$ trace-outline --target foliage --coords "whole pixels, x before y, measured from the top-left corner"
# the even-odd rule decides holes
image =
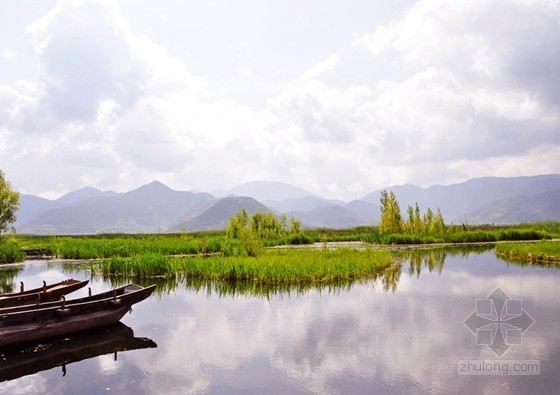
[[[385,190],[381,191],[380,204],[381,216],[379,228],[381,233],[401,233],[402,224],[399,204],[394,193],[392,191],[389,193]]]
[[[203,257],[181,258],[187,277],[223,281],[252,281],[262,283],[326,283],[363,278],[374,278],[381,273],[392,264],[391,254],[387,251],[379,251],[369,250],[361,251],[346,249],[332,250],[268,250],[256,259],[249,259],[245,257]]]
[[[173,259],[163,255],[151,253],[139,254],[129,258],[115,257],[105,261],[101,264],[101,269],[104,274],[117,274],[131,277],[142,278],[146,278],[160,276],[174,276],[176,272],[179,268],[173,264]]]
[[[0,169],[0,235],[12,229],[11,226],[16,220],[16,213],[19,207],[19,192],[12,188],[11,184],[5,178],[4,174]]]
[[[497,254],[514,259],[530,262],[560,262],[560,241],[541,241],[534,243],[500,243],[496,245],[496,250]]]
[[[425,214],[421,216],[421,212],[418,203],[415,203],[415,208],[409,205],[407,210],[408,220],[403,222],[402,228],[405,233],[412,234],[440,234],[446,231],[446,227],[439,207],[435,215],[431,209],[432,208],[428,208]]]
[[[18,246],[14,242],[10,241],[6,241],[4,242],[0,242],[0,264],[5,263],[11,263],[20,262],[25,259],[25,255]]]
[[[238,239],[244,251],[230,251],[235,255],[247,255],[252,257],[256,257],[261,254],[265,243],[268,245],[274,245],[279,244],[277,240],[285,240],[288,236],[288,242],[294,244],[301,244],[307,240],[301,233],[301,222],[290,216],[289,223],[290,225],[288,230],[288,218],[284,215],[279,219],[272,213],[255,213],[250,217],[244,209],[242,209],[229,219],[229,225],[225,231],[229,239]],[[227,256],[233,256],[228,253]]]
[[[173,277],[177,275],[186,275],[187,279],[197,279],[228,282],[247,281],[263,284],[328,284],[370,278],[376,278],[392,265],[391,252],[385,251],[340,249],[336,250],[268,250],[256,258],[241,256],[223,257],[225,256],[168,257],[146,254],[128,258],[114,258],[101,262],[100,269],[103,275],[118,275],[138,279],[159,276]]]

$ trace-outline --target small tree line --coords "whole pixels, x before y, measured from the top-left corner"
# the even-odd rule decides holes
[[[301,234],[301,222],[293,217],[288,218],[284,213],[279,219],[272,213],[263,213],[257,212],[249,216],[245,209],[242,209],[233,216],[229,218],[229,224],[226,229],[227,238],[239,240],[249,256],[259,256],[263,247],[263,240],[270,239],[276,239]]]
[[[5,177],[4,173],[0,169],[0,236],[4,233],[10,231],[14,231],[14,229],[11,225],[16,221],[16,213],[19,208],[19,192],[12,187],[10,183]]]
[[[417,202],[414,206],[408,204],[407,211],[407,218],[403,219],[401,215],[399,203],[394,193],[383,190],[380,197],[380,202],[381,218],[379,226],[379,232],[384,233],[433,234],[440,234],[445,232],[446,226],[439,207],[435,214],[430,207],[423,215]]]

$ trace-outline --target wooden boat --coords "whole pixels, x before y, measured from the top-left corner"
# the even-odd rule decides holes
[[[131,308],[135,304],[149,297],[155,288],[155,284],[145,288],[138,285],[131,284],[119,289],[92,296],[69,301],[52,302],[47,304],[15,307],[0,309],[0,347],[74,333],[104,326],[118,322]]]
[[[43,287],[32,289],[25,291],[23,283],[21,281],[20,292],[0,295],[0,308],[18,306],[37,304],[46,302],[56,300],[63,296],[73,292],[83,287],[88,284],[89,280],[82,281],[73,279],[69,279],[61,282],[49,285],[43,282]]]
[[[127,289],[134,286],[134,284],[129,284],[127,285],[104,292],[93,295],[91,293],[91,288],[89,288],[89,296],[68,300],[64,300],[64,305],[66,308],[75,304],[97,301],[123,295]],[[0,316],[9,313],[37,310],[43,309],[49,307],[60,307],[63,303],[62,299],[60,300],[47,302],[39,304],[7,307],[3,308],[0,308]]]
[[[158,347],[152,339],[135,337],[132,329],[119,322],[109,326],[68,336],[60,337],[41,342],[37,342],[0,349],[0,381],[12,380],[56,367],[61,367],[64,375],[67,370],[66,365],[102,355],[113,354],[117,357],[117,352]]]

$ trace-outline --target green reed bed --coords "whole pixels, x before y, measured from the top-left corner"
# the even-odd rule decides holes
[[[560,241],[540,241],[533,243],[498,243],[496,246],[496,250],[497,254],[514,259],[530,262],[553,262],[560,263]]]
[[[257,258],[239,257],[218,257],[204,258],[196,257],[183,259],[183,267],[187,277],[224,281],[252,281],[262,283],[330,283],[374,277],[392,264],[392,258],[390,253],[386,251],[360,251],[348,249],[330,250],[301,250],[297,251],[289,250],[269,250]]]
[[[391,252],[385,251],[341,249],[332,251],[328,250],[268,250],[257,258],[237,256],[183,257],[166,257],[154,255],[140,255],[129,258],[113,258],[101,263],[101,274],[127,275],[132,277],[169,276],[183,274],[190,278],[195,278],[216,281],[251,281],[265,284],[288,283],[292,284],[305,283],[331,283],[376,277],[392,264]]]
[[[17,244],[11,241],[3,240],[0,235],[0,264],[22,262],[25,258],[25,253],[23,253]]]
[[[447,232],[439,234],[408,234],[404,233],[396,234],[376,234],[362,235],[361,241],[377,244],[395,244],[399,245],[412,244],[470,243],[495,242],[509,240],[535,240],[550,239],[552,236],[547,232],[542,230],[524,229],[496,229],[494,230],[472,230]]]
[[[185,236],[153,235],[149,236],[125,236],[106,238],[108,237],[55,237],[42,239],[40,243],[35,243],[35,246],[40,247],[49,254],[64,259],[103,259],[115,257],[130,257],[141,254],[179,255],[212,252],[217,252],[221,250],[224,237],[216,236],[208,239]]]
[[[146,278],[162,276],[164,277],[173,276],[181,270],[180,262],[176,259],[163,255],[151,253],[146,253],[128,257],[113,257],[102,262],[100,268],[103,275],[117,275],[134,278]]]

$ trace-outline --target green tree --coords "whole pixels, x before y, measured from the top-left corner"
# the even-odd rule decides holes
[[[4,174],[0,169],[0,235],[10,230],[14,229],[12,225],[16,219],[16,213],[19,208],[19,192],[12,188],[11,184],[5,178]]]
[[[433,211],[429,207],[427,211],[424,215],[423,221],[424,223],[424,231],[428,233],[434,233],[434,216]]]
[[[248,226],[249,222],[249,217],[245,209],[238,212],[233,216],[229,218],[230,224],[226,229],[226,233],[228,237],[233,238],[239,238],[239,236],[241,229]]]
[[[408,219],[407,221],[403,223],[403,231],[412,234],[418,234],[423,232],[426,230],[423,222],[420,209],[418,203],[415,203],[415,206],[409,205],[407,209]]]
[[[438,233],[440,234],[445,232],[446,230],[446,226],[443,217],[439,208],[437,208],[437,211],[434,217],[433,224],[433,232]]]
[[[268,238],[283,237],[285,232],[282,224],[273,213],[269,213],[265,214],[257,212],[252,215],[250,221],[251,227],[254,232],[261,238],[267,239]]]
[[[394,193],[391,191],[389,194],[385,189],[381,193],[380,202],[381,218],[379,228],[381,233],[400,233],[402,229],[402,223],[399,204]]]
[[[290,229],[289,233],[292,234],[296,234],[300,233],[301,229],[301,221],[296,219],[292,216],[291,216],[289,220],[290,224]]]

